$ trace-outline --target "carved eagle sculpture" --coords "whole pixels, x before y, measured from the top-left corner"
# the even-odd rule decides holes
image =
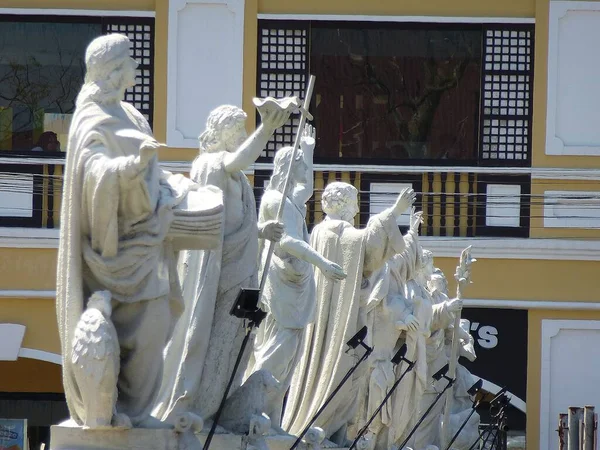
[[[111,319],[111,295],[109,291],[97,291],[91,295],[74,331],[72,359],[74,374],[83,400],[85,414],[83,426],[87,428],[101,428],[110,427],[113,421],[117,397],[117,383],[120,366],[120,350],[117,333]]]

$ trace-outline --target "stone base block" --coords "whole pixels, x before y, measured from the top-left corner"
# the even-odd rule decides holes
[[[181,433],[168,429],[131,429],[127,430],[117,429],[93,430],[57,425],[51,427],[50,450],[202,450],[207,435],[206,431],[196,435],[191,432]],[[250,450],[254,449],[267,450],[288,450],[296,439],[289,436],[265,436],[262,442],[253,444],[248,436],[228,434],[215,434],[211,443],[210,450]],[[302,443],[297,450],[308,450],[309,448],[306,444]]]

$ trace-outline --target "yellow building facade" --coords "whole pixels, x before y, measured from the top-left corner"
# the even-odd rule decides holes
[[[456,33],[472,33],[479,49],[469,62],[481,76],[473,76],[475,88],[473,130],[465,133],[464,143],[473,141],[472,159],[401,161],[382,152],[373,159],[363,136],[347,142],[347,118],[366,102],[374,109],[386,99],[340,96],[332,85],[322,84],[313,100],[319,135],[333,143],[321,159],[316,149],[315,201],[308,219],[312,223],[320,221],[319,192],[333,178],[351,182],[361,190],[361,222],[389,201],[389,194],[409,183],[419,192],[419,204],[425,211],[424,246],[434,251],[436,263],[451,280],[461,250],[471,244],[475,262],[464,315],[471,321],[481,360],[505,364],[509,384],[523,385],[513,404],[526,418],[527,449],[557,449],[556,416],[570,405],[600,404],[600,389],[592,379],[600,357],[600,299],[598,279],[600,268],[600,136],[597,125],[600,83],[593,69],[600,66],[594,39],[600,37],[600,2],[533,0],[384,0],[376,2],[353,0],[307,0],[300,2],[273,0],[85,0],[0,0],[0,35],[5,24],[58,22],[90,24],[89,34],[113,31],[151,34],[140,40],[140,49],[149,51],[147,88],[130,100],[146,106],[157,139],[168,144],[159,155],[166,169],[186,173],[197,152],[195,139],[209,110],[220,103],[240,104],[248,114],[248,131],[256,125],[252,97],[278,91],[291,95],[295,81],[303,91],[307,74],[314,69],[326,74],[318,61],[344,61],[338,47],[322,45],[315,36],[331,36],[332,29],[347,44],[364,30],[374,33]],[[21,151],[18,145],[28,139],[35,141],[61,114],[52,110],[21,139],[16,134],[17,113],[0,102],[0,399],[0,418],[17,400],[61,402],[60,350],[54,305],[61,183],[64,158],[59,152],[35,153]],[[511,136],[511,121],[525,120],[522,159],[489,156],[505,134]],[[485,100],[503,99],[503,92],[524,92],[525,115],[487,112]],[[530,54],[528,67],[486,71],[486,62],[511,63],[512,47],[516,56]],[[248,173],[258,188],[271,169],[268,153]],[[1,83],[9,83],[8,64],[0,59]],[[283,64],[287,61],[305,64],[296,72]],[[364,68],[364,55],[357,53],[354,64]],[[340,137],[327,129],[329,123],[340,129]],[[503,385],[503,376],[489,383],[489,387]],[[447,91],[439,102],[453,102]],[[566,376],[568,370],[579,372],[579,378]],[[266,64],[272,57],[283,66]],[[291,130],[280,141],[290,142]],[[519,76],[529,77],[520,86]]]

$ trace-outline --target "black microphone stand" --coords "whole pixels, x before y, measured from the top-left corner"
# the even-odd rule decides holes
[[[218,409],[214,416],[212,425],[204,444],[204,450],[208,450],[213,437],[220,417],[225,405],[229,391],[235,379],[235,377],[253,328],[258,327],[267,314],[258,307],[258,302],[260,294],[260,290],[251,288],[242,288],[236,299],[229,314],[244,320],[248,320],[248,324],[246,328],[246,333],[237,357],[230,379],[223,395]]]
[[[480,400],[476,400],[474,397],[470,413],[461,425],[458,430],[454,435],[447,446],[446,445],[446,450],[450,450],[451,446],[455,441],[458,437],[461,432],[475,412],[477,407],[481,404]],[[471,386],[467,392],[469,396],[473,397],[481,390],[483,383],[483,379],[481,379]]]
[[[505,428],[505,411],[510,400],[506,394],[506,388],[503,388],[490,402],[490,415],[491,419],[495,419],[495,421],[491,421],[481,432],[476,440],[469,448],[469,450],[474,450],[479,442],[482,440],[485,434],[485,439],[483,442],[483,447],[484,449],[492,434],[493,428],[497,427],[500,432],[499,424],[502,423]],[[498,408],[498,413],[492,413],[492,408]],[[496,441],[498,433],[497,433],[495,439]]]
[[[357,362],[353,367],[351,367],[335,389],[328,397],[320,408],[303,430],[289,449],[292,450],[296,448],[300,443],[305,434],[307,433],[312,425],[324,410],[361,363],[365,361],[374,349],[364,343],[368,330],[366,326],[365,326],[355,334],[347,343],[350,349],[354,349],[360,345],[366,350],[362,357]]]
[[[435,381],[439,381],[443,378],[447,380],[447,384],[444,388],[436,397],[429,407],[414,426],[409,434],[398,448],[401,450],[403,449],[417,430],[421,424],[429,414],[435,405],[444,394],[448,388],[450,388],[454,384],[455,380],[454,378],[451,378],[446,375],[449,369],[449,365],[447,364],[432,376]]]
[[[399,365],[403,361],[409,364],[407,368],[395,382],[388,392],[383,400],[364,426],[362,427],[349,449],[350,450],[354,449],[360,439],[367,431],[369,426],[384,406],[387,401],[391,396],[406,374],[414,368],[415,362],[409,360],[405,357],[407,350],[406,344],[403,344],[396,354],[394,356],[391,361],[395,366]]]

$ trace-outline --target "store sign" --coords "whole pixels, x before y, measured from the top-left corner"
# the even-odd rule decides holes
[[[27,442],[27,419],[0,419],[0,450],[27,450],[28,447]]]
[[[525,405],[526,397],[527,371],[528,321],[528,310],[521,310],[494,308],[464,308],[462,312],[462,318],[468,320],[470,332],[474,339],[477,358],[473,363],[461,358],[460,363],[466,367],[475,377],[479,377],[499,387],[505,387],[516,398],[514,404]]]

